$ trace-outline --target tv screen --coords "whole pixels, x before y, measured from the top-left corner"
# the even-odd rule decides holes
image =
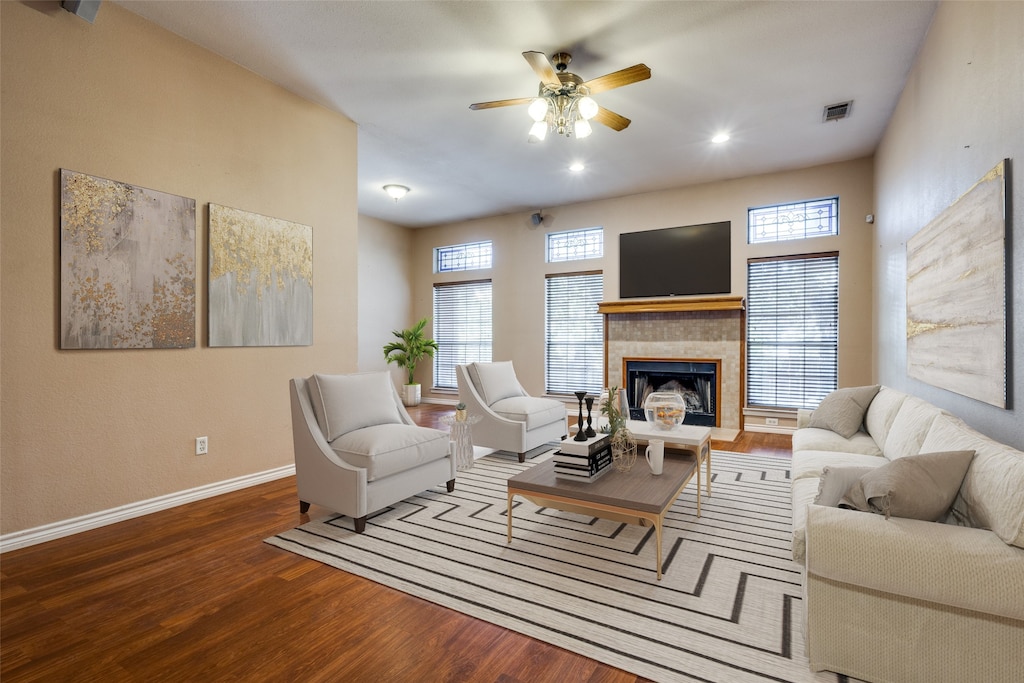
[[[620,256],[620,298],[655,297],[712,294],[728,294],[731,290],[731,221],[620,234],[619,250]]]

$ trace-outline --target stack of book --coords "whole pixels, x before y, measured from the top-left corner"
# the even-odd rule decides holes
[[[562,441],[560,450],[556,451],[553,458],[555,476],[586,482],[595,480],[609,469],[612,461],[611,444],[610,434],[599,434],[585,441],[578,441],[568,438]]]

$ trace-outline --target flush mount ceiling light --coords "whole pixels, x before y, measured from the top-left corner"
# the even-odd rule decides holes
[[[569,166],[569,170],[573,172],[578,172],[583,171],[585,167],[583,163],[579,162],[574,162]]]
[[[410,188],[402,185],[393,184],[383,185],[383,188],[387,193],[391,197],[397,202],[407,194],[410,192]]]
[[[541,81],[537,98],[521,98],[479,103],[470,105],[471,110],[492,108],[529,103],[528,113],[534,122],[529,132],[529,142],[538,142],[544,140],[549,130],[566,137],[584,138],[592,134],[591,119],[617,131],[623,130],[630,124],[630,120],[598,105],[591,95],[650,78],[650,69],[643,63],[585,82],[578,75],[568,72],[567,68],[572,58],[568,53],[557,53],[552,58],[554,66],[542,52],[529,51],[522,53]]]
[[[710,140],[716,144],[720,144],[728,141],[730,138],[729,134],[723,132],[716,135]]]

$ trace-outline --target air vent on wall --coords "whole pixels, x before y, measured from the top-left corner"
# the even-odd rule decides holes
[[[823,122],[835,121],[849,116],[852,108],[852,100],[850,101],[824,106],[823,118]]]

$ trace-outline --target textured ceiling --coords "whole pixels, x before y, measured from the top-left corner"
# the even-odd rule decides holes
[[[300,95],[342,113],[358,124],[359,213],[405,226],[419,227],[637,193],[857,158],[871,154],[879,142],[936,7],[932,1],[725,2],[653,1],[597,2],[273,1],[183,1],[117,0],[120,5]],[[541,144],[526,143],[530,122],[525,106],[470,111],[469,103],[535,95],[539,81],[520,53],[527,50],[572,53],[570,70],[586,80],[642,62],[652,69],[651,79],[594,96],[600,105],[633,120],[621,133],[596,124],[590,137],[579,141],[551,135]],[[829,124],[822,123],[823,106],[853,99],[852,116]],[[408,185],[413,191],[397,204],[380,189],[389,182]],[[724,146],[708,140],[721,130],[733,136]],[[587,165],[576,175],[566,169],[575,160]]]

